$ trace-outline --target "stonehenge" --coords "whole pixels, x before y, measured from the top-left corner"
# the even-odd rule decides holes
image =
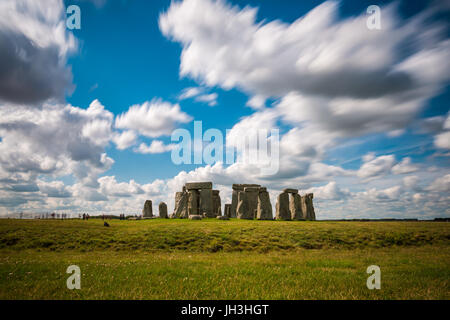
[[[256,184],[232,184],[232,202],[224,205],[224,213],[222,216],[221,199],[219,190],[213,190],[213,186],[212,182],[188,182],[182,187],[182,191],[175,193],[175,206],[170,218],[176,218],[196,220],[204,218],[216,218],[220,220],[227,220],[231,218],[246,219],[250,220],[254,219],[261,220],[273,220],[274,216],[269,193],[266,187]],[[286,188],[277,196],[275,218],[277,220],[316,220],[315,210],[313,204],[313,194],[309,193],[301,196],[298,189],[290,188]],[[149,218],[153,217],[151,200],[146,200],[143,211],[143,218]],[[166,203],[162,202],[159,205],[159,214],[160,218],[168,218]]]
[[[159,205],[159,216],[160,218],[164,218],[164,219],[168,218],[168,214],[167,207],[166,203],[162,202]]]
[[[143,210],[142,211],[142,216],[145,218],[149,218],[153,217],[152,206],[152,201],[150,200],[146,200],[144,206]]]
[[[190,183],[186,183],[181,192],[177,192],[175,196],[175,208],[172,217],[175,218],[188,218],[191,216],[201,216],[211,218],[221,215],[221,202],[219,192],[220,191],[212,189],[212,182],[192,182]]]

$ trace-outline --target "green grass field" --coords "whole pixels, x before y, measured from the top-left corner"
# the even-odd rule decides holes
[[[0,299],[450,299],[450,224],[433,222],[361,222],[253,221],[237,220],[223,221],[208,219],[198,221],[153,219],[138,221],[108,221],[112,227],[106,228],[101,220],[82,221],[78,220],[55,221],[47,220],[0,220]],[[67,267],[74,264],[81,268],[81,290],[70,290],[66,288]],[[369,265],[378,265],[381,269],[381,290],[369,290],[366,286],[367,275],[366,270]]]

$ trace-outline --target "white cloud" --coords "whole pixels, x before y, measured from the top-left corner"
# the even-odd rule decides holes
[[[206,94],[200,95],[195,98],[195,101],[208,103],[207,104],[210,106],[214,106],[217,105],[217,100],[218,96],[217,93],[213,93],[209,94]]]
[[[203,92],[204,92],[204,88],[198,87],[188,87],[190,88],[185,88],[181,93],[178,98],[181,100],[188,99],[197,96]]]
[[[28,0],[1,0],[0,5],[0,99],[14,103],[26,103],[31,106],[48,99],[58,99],[62,101],[66,92],[71,87],[72,77],[70,69],[66,65],[68,54],[75,51],[77,45],[74,36],[67,31],[65,23],[65,9],[62,0],[48,0],[44,4],[38,1]]]
[[[417,190],[421,188],[418,187],[419,177],[417,176],[407,176],[403,178],[403,184],[405,188]]]
[[[400,186],[394,186],[392,187],[381,190],[378,190],[374,188],[367,191],[362,192],[360,195],[362,197],[372,201],[398,201],[402,191],[402,187]]]
[[[420,16],[405,22],[399,20],[394,11],[395,6],[383,7],[383,28],[375,33],[366,28],[366,14],[339,20],[337,2],[327,1],[292,23],[287,24],[277,20],[265,23],[256,22],[257,9],[246,7],[242,10],[223,1],[201,0],[186,0],[181,2],[173,2],[167,11],[160,15],[159,23],[162,33],[167,37],[182,44],[180,72],[182,76],[189,76],[209,86],[217,85],[227,89],[234,87],[241,88],[252,95],[263,96],[282,96],[294,91],[310,95],[333,97],[352,97],[356,99],[373,98],[383,96],[401,95],[419,85],[411,78],[417,74],[418,66],[427,63],[428,73],[423,81],[428,84],[438,82],[448,77],[448,70],[440,70],[439,75],[431,71],[449,59],[443,48],[448,48],[448,43],[435,41],[438,31],[424,24]],[[397,53],[402,43],[415,37],[422,46],[407,59],[402,61]],[[427,35],[430,39],[426,41],[419,37],[425,30],[431,30]]]
[[[449,194],[450,190],[450,174],[448,174],[446,175],[438,178],[430,184],[430,185],[427,189],[427,190],[437,192],[443,192]]]
[[[371,178],[375,178],[381,176],[390,172],[395,163],[395,158],[393,155],[389,155],[381,156],[374,158],[373,159],[371,154],[369,157],[365,157],[366,162],[361,166],[357,173],[358,176],[365,179]]]
[[[99,187],[100,192],[106,196],[123,197],[130,197],[137,194],[143,194],[144,192],[141,186],[132,180],[128,183],[123,182],[119,183],[116,181],[115,176],[105,176],[98,179],[100,185],[100,189]]]
[[[415,172],[419,170],[418,166],[412,164],[411,162],[411,158],[407,157],[405,157],[401,162],[397,164],[392,167],[392,173],[397,174],[406,174]]]
[[[39,191],[48,197],[62,198],[66,198],[71,196],[71,193],[62,181],[52,181],[48,182],[40,180],[38,180]]]
[[[348,189],[344,189],[344,190],[339,187],[335,181],[330,181],[329,183],[324,186],[320,187],[314,187],[309,189],[304,192],[307,193],[313,193],[315,198],[317,198],[321,200],[344,200],[351,195],[350,191]]]
[[[171,134],[178,124],[190,122],[193,118],[182,111],[179,105],[161,101],[162,100],[153,100],[150,102],[146,102],[140,105],[134,105],[130,107],[128,111],[116,117],[115,124],[116,128],[134,130],[145,136],[153,138]]]
[[[124,150],[132,146],[136,143],[137,137],[136,133],[132,130],[126,130],[121,133],[117,133],[113,136],[112,140],[116,145],[118,150]]]
[[[444,132],[435,136],[435,138],[434,143],[436,147],[443,149],[450,149],[450,131],[445,131],[447,132]]]
[[[147,144],[143,143],[140,144],[139,147],[134,150],[135,152],[145,154],[157,154],[167,152],[172,150],[175,146],[175,144],[171,144],[165,145],[162,141],[158,140],[153,140],[149,147]]]
[[[199,87],[190,87],[183,89],[183,90],[177,99],[181,100],[195,98],[194,101],[199,102],[207,103],[210,107],[217,105],[217,101],[218,95],[217,93],[206,93],[207,88]]]

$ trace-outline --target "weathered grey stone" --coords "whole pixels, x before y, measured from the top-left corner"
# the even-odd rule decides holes
[[[230,211],[230,218],[235,218],[237,217],[237,213],[238,195],[239,190],[233,190],[232,195],[232,201]]]
[[[220,216],[222,215],[221,208],[221,199],[219,194],[219,190],[213,190],[212,195],[213,193],[213,214],[216,216]]]
[[[178,206],[178,205],[183,194],[183,192],[176,192],[175,195],[175,204],[174,213],[177,210]]]
[[[214,213],[213,212],[212,189],[201,189],[199,193],[200,193],[200,203],[199,201],[200,209],[199,214],[203,215],[203,214],[207,217],[215,217]]]
[[[314,194],[310,193],[300,198],[302,198],[301,204],[302,202],[302,207],[303,215],[304,219],[309,220],[316,220],[315,212],[313,204],[313,195]]]
[[[187,218],[188,216],[188,208],[187,210],[188,205],[187,204],[188,200],[188,196],[187,192],[177,192],[176,195],[176,201],[175,209],[174,214],[173,212],[175,218]]]
[[[168,217],[167,205],[163,202],[162,201],[159,205],[159,217],[162,218],[167,219]]]
[[[143,217],[153,217],[152,208],[152,201],[150,200],[146,200],[142,212]]]
[[[202,216],[200,215],[190,215],[187,217],[191,220],[201,220],[202,218]]]
[[[191,190],[196,189],[194,190],[205,189],[212,189],[212,182],[193,182],[189,183],[186,183],[185,186],[187,190]]]
[[[301,196],[297,193],[292,193],[290,197],[289,206],[291,218],[293,220],[303,220],[302,206],[301,203]]]
[[[259,220],[273,220],[273,216],[272,207],[270,201],[270,197],[268,192],[266,191],[261,192],[261,190],[258,195],[258,199],[257,210],[256,218]]]
[[[262,187],[260,185],[256,184],[233,184],[232,187],[233,190],[242,191],[247,187],[255,187],[257,188]]]
[[[237,216],[238,219],[253,219],[253,213],[249,210],[248,209],[248,204],[246,195],[248,194],[243,191],[239,191],[238,194]]]
[[[246,187],[244,188],[244,192],[246,195],[247,205],[248,215],[250,218],[250,214],[253,219],[256,218],[256,212],[258,204],[258,201],[259,187]]]
[[[224,216],[228,217],[229,219],[231,216],[231,204],[225,204],[224,209]]]
[[[197,190],[192,190],[192,189],[188,191],[188,214],[191,215],[198,215],[199,213],[199,195]]]
[[[282,192],[294,194],[298,194],[298,189],[288,188],[282,190],[284,191]]]
[[[259,192],[266,192],[267,190],[267,188],[265,187],[260,187],[259,190]]]
[[[283,192],[278,196],[276,206],[276,219],[279,220],[290,220],[289,203],[289,194]]]
[[[225,216],[217,216],[216,218],[220,220],[229,220],[229,217]]]

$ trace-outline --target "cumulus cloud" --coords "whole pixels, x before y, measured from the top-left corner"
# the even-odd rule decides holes
[[[170,144],[166,145],[162,142],[164,141],[157,140],[153,140],[150,145],[150,146],[144,143],[141,143],[138,148],[137,147],[134,151],[138,153],[147,154],[157,154],[167,152],[173,150],[175,146],[175,144]]]
[[[443,149],[450,149],[450,131],[446,131],[446,132],[439,134],[435,136],[434,145],[435,143],[436,147]]]
[[[72,34],[67,32],[65,24],[65,9],[62,0],[49,0],[44,4],[31,0],[3,0],[0,4],[0,100],[15,103],[23,103],[34,105],[45,100],[52,98],[62,101],[67,90],[71,86],[72,76],[70,69],[66,64],[68,54],[76,50],[76,41]]]
[[[390,172],[392,168],[395,163],[395,157],[392,155],[388,155],[376,157],[372,154],[369,154],[364,157],[365,162],[358,171],[357,174],[360,177],[365,179],[378,177],[382,175]]]
[[[195,101],[207,103],[210,107],[217,105],[217,100],[218,96],[217,93],[212,93],[210,94],[204,94],[200,95],[195,98]]]
[[[392,167],[392,173],[397,174],[406,174],[415,172],[419,170],[418,166],[412,164],[411,158],[407,157],[404,157],[401,162],[397,164]]]
[[[318,198],[322,200],[344,200],[351,195],[350,191],[347,189],[341,189],[337,184],[335,181],[330,181],[329,183],[324,186],[320,187],[314,187],[307,190],[306,189],[306,193],[313,193],[316,199],[317,198]]]
[[[128,111],[116,117],[115,124],[116,128],[134,130],[145,136],[153,138],[171,134],[178,124],[190,122],[193,118],[182,111],[178,104],[173,104],[159,100],[153,100],[150,102],[146,102],[140,105],[134,105],[130,107]]]
[[[115,133],[112,139],[113,141],[116,145],[118,150],[124,150],[132,146],[136,143],[137,138],[137,134],[133,131],[131,130],[127,130],[120,133]]]
[[[366,27],[366,14],[340,20],[338,16],[338,2],[327,1],[292,23],[287,24],[277,20],[265,23],[256,22],[257,9],[249,7],[242,9],[222,1],[204,0],[186,0],[181,2],[173,2],[167,11],[161,14],[159,21],[160,29],[165,36],[182,44],[183,50],[181,57],[180,75],[191,77],[209,86],[217,85],[227,89],[237,87],[258,98],[251,100],[250,105],[260,106],[264,97],[282,97],[292,92],[298,92],[306,96],[325,96],[334,106],[326,106],[333,113],[351,116],[355,110],[368,111],[362,118],[385,111],[397,112],[404,116],[419,109],[423,95],[433,90],[428,85],[437,85],[448,78],[448,68],[435,68],[447,65],[449,42],[438,42],[438,27],[424,25],[424,16],[418,16],[408,21],[401,21],[395,13],[395,6],[383,7],[383,28],[374,33]],[[411,40],[415,38],[420,45],[406,59],[399,54],[403,43]],[[418,72],[426,65],[426,76],[417,79]],[[428,30],[428,42],[419,37],[423,30]],[[344,108],[347,103],[353,103],[353,107]],[[381,112],[374,111],[381,108]]]
[[[438,192],[443,192],[448,194],[450,191],[450,174],[448,174],[446,175],[438,178],[430,184],[430,186],[426,189],[428,190]]]
[[[140,185],[133,180],[128,183],[124,182],[118,183],[115,178],[115,176],[105,176],[98,179],[100,186],[100,192],[106,196],[125,197],[130,197],[137,194],[142,194],[145,192]]]
[[[421,132],[430,133],[435,134],[434,139],[434,144],[437,148],[442,149],[450,149],[450,112],[448,112],[446,116],[437,116],[429,118],[423,119],[420,124]]]
[[[203,92],[204,92],[204,88],[198,87],[189,87],[184,89],[183,89],[181,93],[178,98],[181,100],[188,99],[197,96]]]
[[[61,198],[66,198],[71,196],[72,194],[64,184],[62,181],[50,181],[50,182],[39,180],[38,183],[39,191],[48,197]]]
[[[40,109],[21,108],[17,106],[3,105],[0,109],[0,182],[9,185],[19,185],[34,183],[39,175],[58,176],[73,175],[81,185],[97,187],[97,175],[109,169],[115,161],[107,156],[104,150],[108,142],[113,115],[102,106],[96,99],[87,109],[83,109],[69,105],[60,105],[46,104]],[[60,183],[51,184],[41,180],[38,184],[39,190],[50,197],[65,196],[70,193],[62,188]]]
[[[206,90],[208,89],[201,87],[189,87],[184,89],[178,97],[179,100],[189,99],[191,98],[195,98],[194,101],[199,102],[207,103],[210,107],[217,105],[217,101],[218,95],[217,93],[207,93]]]

